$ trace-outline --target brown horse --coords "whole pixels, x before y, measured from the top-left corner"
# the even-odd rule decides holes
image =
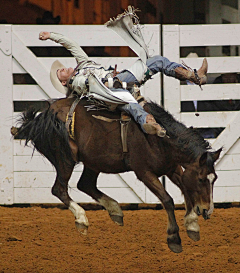
[[[123,226],[123,214],[118,202],[114,200],[99,190],[96,185],[99,173],[120,173],[130,171],[134,171],[138,179],[144,183],[161,201],[168,215],[167,241],[170,249],[177,253],[182,251],[181,240],[179,234],[179,228],[175,219],[173,199],[166,191],[158,178],[166,174],[171,181],[179,187],[184,195],[186,206],[185,224],[189,237],[196,241],[199,237],[198,215],[202,215],[207,220],[214,209],[212,197],[214,180],[218,179],[214,169],[214,163],[219,157],[221,150],[210,152],[210,145],[194,129],[188,128],[174,119],[169,113],[153,102],[146,104],[145,109],[154,115],[155,119],[167,130],[168,137],[160,138],[155,135],[148,135],[143,133],[137,123],[131,121],[128,126],[127,139],[128,153],[123,153],[119,120],[120,112],[111,112],[102,110],[98,112],[87,111],[86,106],[90,104],[86,99],[82,99],[75,109],[75,125],[74,130],[75,140],[70,139],[65,126],[66,115],[75,98],[68,98],[58,100],[51,104],[48,109],[37,115],[37,111],[29,110],[21,115],[21,124],[18,130],[18,137],[26,139],[26,145],[30,140],[36,149],[48,159],[55,167],[57,173],[55,183],[52,189],[52,194],[59,198],[74,214],[76,226],[82,233],[86,234],[89,223],[84,210],[68,196],[68,183],[75,165],[79,162],[83,163],[84,169],[77,185],[78,189],[92,197],[107,210],[112,220],[118,224]],[[93,115],[100,115],[116,120],[111,123],[94,118]]]

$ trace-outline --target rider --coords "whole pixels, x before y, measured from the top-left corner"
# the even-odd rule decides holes
[[[126,91],[126,89],[120,88],[114,85],[122,82],[131,83],[135,83],[139,85],[143,84],[152,75],[161,72],[168,76],[174,77],[180,80],[188,80],[200,86],[206,83],[207,66],[207,61],[205,58],[201,67],[197,72],[186,68],[182,65],[174,62],[170,62],[167,58],[158,55],[153,57],[147,58],[146,65],[139,59],[130,69],[122,71],[115,76],[113,70],[106,69],[102,66],[90,60],[86,54],[77,43],[61,34],[51,32],[40,32],[39,37],[40,40],[45,40],[49,39],[64,46],[75,57],[78,64],[76,69],[71,67],[67,68],[58,61],[55,61],[52,65],[50,73],[50,77],[53,85],[57,90],[65,94],[67,94],[69,87],[80,95],[86,93],[89,87],[88,83],[89,75],[93,72],[100,79],[104,82],[110,77],[113,77],[115,83],[112,85],[119,90]],[[152,134],[156,134],[160,137],[164,137],[166,133],[165,129],[160,126],[155,120],[153,116],[145,111],[142,106],[141,107],[133,97],[124,104],[117,106],[121,109],[132,115],[136,122],[138,122],[145,133]],[[144,73],[139,73],[139,71],[144,71]],[[114,87],[109,89],[114,90]]]

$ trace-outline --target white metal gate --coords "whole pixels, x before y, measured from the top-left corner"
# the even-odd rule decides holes
[[[29,102],[42,100],[53,98],[63,97],[63,95],[55,90],[50,82],[49,73],[51,65],[55,59],[60,59],[67,67],[76,65],[75,61],[73,57],[62,58],[44,57],[36,57],[28,47],[44,47],[60,46],[51,41],[40,41],[38,37],[39,31],[59,32],[78,42],[80,46],[127,46],[125,42],[110,30],[103,26],[84,25],[78,26],[40,26],[0,25],[0,63],[1,75],[0,79],[1,87],[1,111],[0,124],[1,128],[0,135],[0,204],[27,203],[55,203],[60,201],[51,194],[51,188],[55,179],[55,171],[49,162],[36,152],[32,157],[32,149],[21,145],[19,140],[11,140],[10,129],[15,122],[13,118],[19,113],[14,112],[13,103],[18,101]],[[151,194],[141,182],[137,180],[134,174],[131,172],[119,175],[111,175],[101,174],[98,180],[98,187],[104,192],[121,203],[139,203],[144,202],[151,203],[153,199]],[[158,25],[144,26],[143,31],[146,41],[150,46],[149,50],[153,54],[160,54],[160,34]],[[92,202],[93,200],[88,196],[80,192],[76,188],[76,184],[80,176],[82,169],[82,164],[75,171],[71,179],[69,193],[76,202]],[[119,70],[126,68],[133,64],[136,58],[114,58],[106,57],[104,58],[92,58],[97,62],[102,64],[108,67],[117,64]],[[149,81],[143,91],[144,96],[153,98],[160,104],[160,76],[156,75],[153,80]],[[13,74],[30,75],[36,81],[36,85],[13,84]]]
[[[13,118],[18,114],[14,110],[13,103],[38,101],[44,99],[61,97],[63,95],[55,90],[49,80],[49,72],[52,62],[60,57],[36,57],[28,47],[45,47],[60,46],[50,41],[38,41],[38,33],[43,30],[62,33],[78,42],[80,46],[126,46],[125,42],[104,26],[83,25],[79,26],[34,26],[0,25],[0,65],[1,73],[0,82],[1,86],[0,97],[1,110],[0,121],[0,204],[27,203],[55,203],[59,200],[51,195],[51,188],[55,179],[55,171],[49,162],[36,152],[32,158],[32,149],[20,145],[20,141],[11,139],[10,128],[15,122]],[[226,128],[217,138],[210,140],[215,150],[223,145],[224,151],[217,165],[217,171],[219,178],[214,189],[214,202],[239,202],[240,182],[240,141],[239,111],[219,112],[202,112],[197,117],[194,112],[181,112],[181,102],[226,99],[240,99],[240,84],[232,84],[216,85],[211,84],[205,85],[202,92],[198,86],[181,85],[175,78],[164,77],[164,99],[165,107],[178,119],[187,125],[201,128],[214,127],[222,127]],[[190,66],[194,68],[200,67],[203,58],[180,58],[180,47],[190,47],[207,46],[211,52],[212,46],[235,45],[240,46],[239,30],[240,32],[240,25],[197,25],[191,26],[165,25],[162,32],[163,42],[163,55],[176,62],[183,60]],[[158,199],[137,179],[132,172],[119,175],[109,175],[101,174],[98,181],[98,187],[103,191],[121,203],[159,203]],[[224,57],[208,57],[209,73],[240,72],[239,62],[240,57]],[[151,55],[160,54],[160,25],[145,25],[142,30]],[[153,80],[149,81],[142,90],[143,95],[159,103],[161,98],[160,75],[155,75]],[[70,181],[70,194],[76,202],[92,202],[92,199],[76,189],[76,183],[80,176],[82,169],[81,164],[74,173]],[[107,66],[117,64],[119,70],[128,67],[134,62],[135,58],[107,57],[92,59]],[[177,204],[183,204],[183,198],[178,188],[167,180],[165,185]],[[35,80],[36,84],[27,85],[23,84],[13,84],[13,74],[30,75]],[[61,61],[67,66],[75,66],[74,58],[61,57]]]
[[[181,102],[185,101],[226,100],[232,99],[235,100],[240,100],[240,83],[218,84],[208,84],[203,86],[203,92],[198,86],[188,85],[181,85],[177,80],[168,77],[164,77],[164,105],[174,116],[188,126],[200,128],[217,127],[223,127],[225,128],[217,138],[208,140],[212,143],[213,150],[223,147],[223,151],[216,167],[218,178],[214,188],[214,202],[240,202],[240,142],[239,138],[240,134],[240,111],[220,111],[202,112],[197,116],[195,112],[181,113]],[[211,54],[217,46],[240,46],[240,41],[239,33],[240,31],[240,24],[232,24],[222,25],[167,25],[163,26],[163,55],[174,61],[181,62],[182,60],[189,66],[193,68],[200,68],[203,58],[180,58],[180,49],[183,47],[194,47],[205,46]],[[209,68],[208,73],[221,73],[240,72],[240,56],[220,56],[220,54],[216,57],[207,57]],[[173,195],[181,202],[180,193],[178,189],[168,181],[167,186],[169,192],[173,191]]]

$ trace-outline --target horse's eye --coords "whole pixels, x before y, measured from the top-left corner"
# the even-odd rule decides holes
[[[199,182],[202,183],[204,182],[204,180],[200,178],[199,177]]]

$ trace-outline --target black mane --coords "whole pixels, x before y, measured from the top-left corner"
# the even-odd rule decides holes
[[[190,156],[194,160],[200,155],[212,148],[211,147],[208,141],[207,141],[192,127],[188,128],[182,123],[178,121],[167,111],[157,104],[153,102],[148,102],[146,106],[148,110],[155,118],[158,123],[166,129],[168,135],[171,139],[175,140],[174,142],[178,149],[179,149],[185,154]]]
[[[68,133],[65,127],[65,124],[57,118],[57,113],[53,113],[49,108],[38,115],[36,110],[31,109],[22,114],[18,136],[21,138],[25,139],[25,144],[26,146],[30,140],[35,148],[42,154],[57,168],[59,168],[56,158],[56,153],[60,153],[66,164],[71,164],[73,160],[68,138]],[[195,160],[198,156],[211,149],[210,144],[193,128],[188,128],[183,124],[175,119],[170,113],[154,102],[150,102],[145,105],[148,110],[155,118],[158,123],[165,128],[170,139],[175,146],[179,150],[189,157],[191,160]],[[58,139],[61,149],[59,152],[52,139]]]

